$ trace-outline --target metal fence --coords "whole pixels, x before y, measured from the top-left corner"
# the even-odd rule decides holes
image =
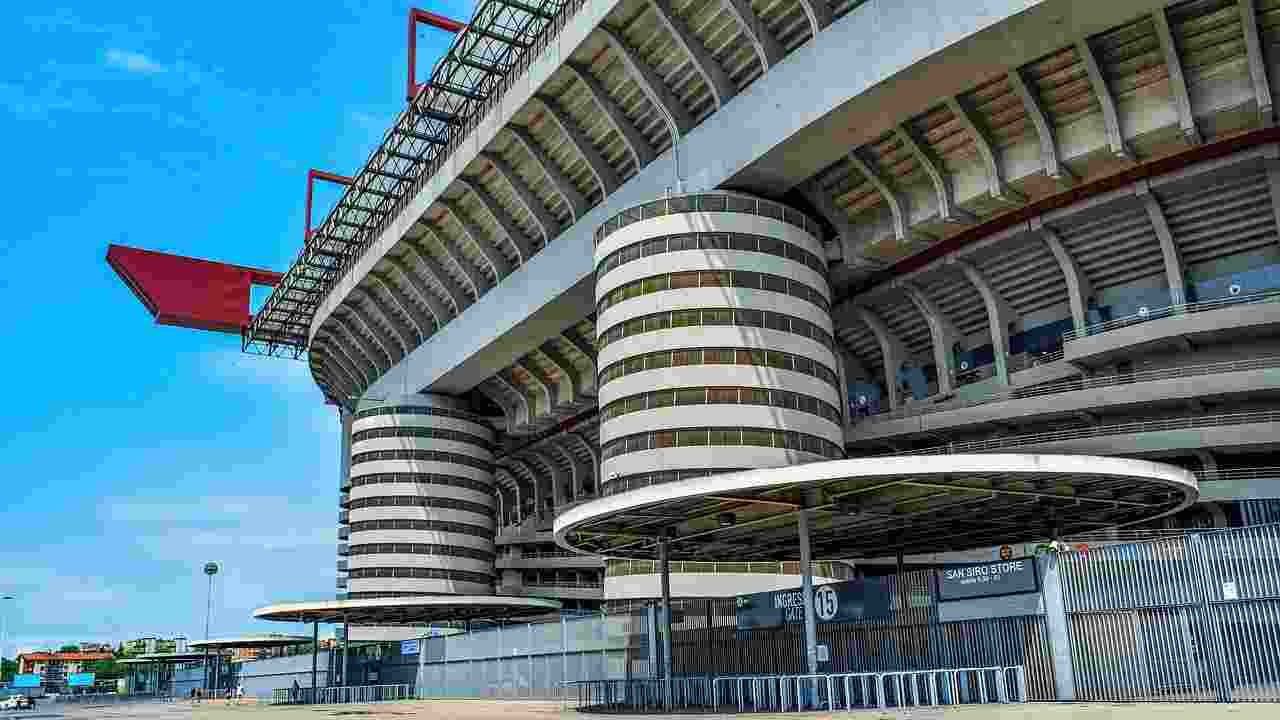
[[[1064,601],[1070,634],[1076,698],[1088,701],[1280,701],[1280,525],[1266,525],[1210,532],[1065,554],[1060,559]]]

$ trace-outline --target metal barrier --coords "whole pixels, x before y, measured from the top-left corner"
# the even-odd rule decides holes
[[[406,684],[393,684],[391,685],[343,686],[312,688],[284,688],[272,690],[271,705],[329,704],[370,703],[412,699],[416,697],[413,686]]]
[[[562,708],[568,706],[572,697],[578,711],[603,712],[656,712],[695,709],[738,712],[783,712],[844,709],[1022,702],[1027,702],[1025,667],[1020,665],[1004,667],[952,668],[823,674],[755,675],[672,678],[672,706],[666,706],[664,681],[658,678],[568,681],[563,684]]]
[[[1280,290],[1268,290],[1262,292],[1188,303],[1176,304],[1158,308],[1143,308],[1136,313],[1128,316],[1088,325],[1082,331],[1070,330],[1063,334],[1063,342],[1070,342],[1091,336],[1149,321],[1184,314],[1201,312],[1229,306],[1280,301]]]

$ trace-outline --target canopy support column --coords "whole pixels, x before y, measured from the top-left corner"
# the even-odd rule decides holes
[[[313,624],[312,660],[311,667],[311,703],[315,704],[317,696],[317,674],[318,652],[318,619]]]
[[[800,508],[798,514],[798,527],[800,550],[800,560],[802,584],[802,597],[804,616],[804,631],[808,673],[814,676],[818,671],[818,660],[811,556],[808,512],[807,508]]]
[[[671,654],[672,647],[671,622],[672,618],[670,592],[669,539],[664,537],[659,540],[658,552],[659,556],[662,602],[662,672],[664,680],[664,698],[665,708],[669,710],[673,707],[672,674],[673,664]]]

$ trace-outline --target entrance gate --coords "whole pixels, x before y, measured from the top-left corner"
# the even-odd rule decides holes
[[[1172,538],[1063,554],[1059,559],[1077,699],[1089,701],[1280,701],[1280,525],[1269,525],[1184,535]]]

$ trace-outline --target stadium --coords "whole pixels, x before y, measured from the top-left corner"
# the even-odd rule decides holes
[[[350,176],[313,170],[312,179],[346,186],[334,210],[311,226],[293,266],[276,272],[111,246],[107,259],[160,322],[239,334],[245,351],[307,362],[319,391],[340,416],[336,600],[259,610],[264,619],[354,624],[346,638],[384,641],[421,638],[408,654],[381,650],[359,661],[424,693],[531,696],[575,683],[584,707],[654,702],[667,708],[721,700],[716,676],[754,677],[736,690],[739,709],[785,708],[789,672],[797,705],[914,704],[981,691],[981,698],[1277,700],[1275,552],[1280,505],[1280,142],[1273,101],[1280,76],[1280,3],[1273,0],[893,2],[877,0],[482,0],[469,23],[412,10],[406,107],[364,166]],[[1033,583],[1002,593],[953,587],[946,567],[1025,557]],[[413,44],[421,23],[457,36],[424,82],[415,73]],[[772,624],[750,616],[750,599],[802,587],[802,613]],[[864,597],[863,614],[813,607],[813,584]],[[328,686],[353,687],[346,655],[329,663]],[[262,309],[248,313],[249,286],[274,286]],[[528,669],[503,664],[516,632]]]

